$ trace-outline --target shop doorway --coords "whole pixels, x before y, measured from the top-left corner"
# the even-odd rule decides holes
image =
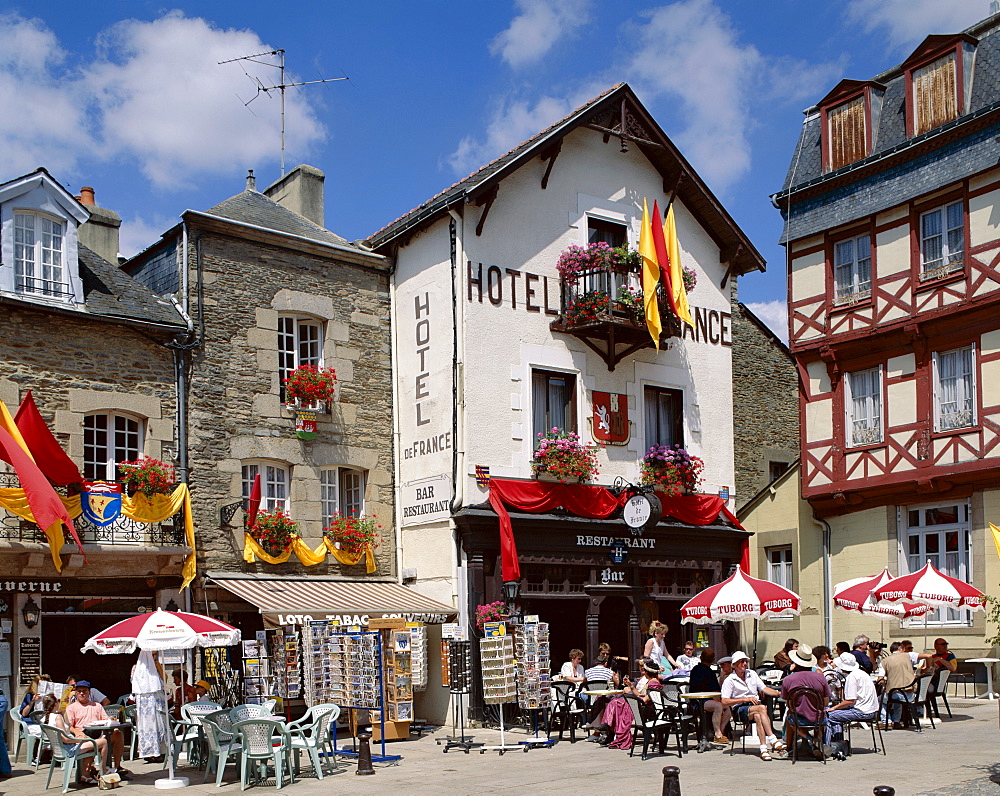
[[[138,655],[98,655],[92,652],[82,653],[81,648],[88,639],[113,624],[135,614],[116,614],[82,615],[72,614],[50,614],[42,616],[42,671],[50,675],[54,681],[65,682],[67,675],[78,675],[88,680],[114,702],[122,695],[131,692],[131,670]]]
[[[529,598],[521,601],[525,615],[537,614],[540,620],[549,624],[551,665],[553,673],[558,673],[563,663],[568,660],[568,652],[576,647],[586,652],[586,617],[588,601],[586,598]],[[583,665],[588,666],[593,662],[585,660]]]
[[[632,672],[633,667],[632,662],[642,650],[632,650],[629,635],[630,619],[634,611],[632,598],[622,595],[607,595],[602,600],[599,607],[600,611],[598,623],[598,643],[608,643],[611,647],[611,656],[616,657],[620,656],[628,658],[628,662],[620,662],[624,671]]]

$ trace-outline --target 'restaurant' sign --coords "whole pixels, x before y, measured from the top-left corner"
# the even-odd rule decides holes
[[[449,474],[439,474],[403,483],[400,487],[400,504],[402,508],[402,526],[408,526],[449,518],[452,495],[452,480]]]

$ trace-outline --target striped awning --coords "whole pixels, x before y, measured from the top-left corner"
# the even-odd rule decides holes
[[[317,578],[299,578],[226,575],[210,573],[207,580],[258,607],[267,627],[271,627],[314,620],[334,619],[348,625],[367,624],[367,619],[391,617],[434,624],[455,620],[457,610],[394,582],[350,581],[328,580]]]

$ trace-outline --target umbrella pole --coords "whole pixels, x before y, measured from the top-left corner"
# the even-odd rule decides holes
[[[756,667],[757,665],[757,654],[758,632],[758,620],[756,617],[753,621],[754,627],[753,650],[753,666]]]

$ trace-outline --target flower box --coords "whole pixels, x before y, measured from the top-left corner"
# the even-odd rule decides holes
[[[539,440],[537,448],[532,459],[533,474],[540,480],[552,479],[564,483],[581,483],[598,475],[598,464],[596,454],[596,447],[582,444],[579,435],[573,432],[566,432],[558,428],[552,428],[547,434],[538,434]]]
[[[251,535],[269,555],[276,557],[288,550],[293,540],[298,534],[298,525],[280,508],[272,511],[263,511],[258,513],[253,524],[249,529]]]
[[[170,494],[173,490],[175,475],[173,467],[159,460],[144,455],[133,461],[124,461],[119,463],[119,481],[126,489],[127,494],[132,495],[137,492],[141,492],[148,497],[158,494]]]
[[[641,467],[641,483],[645,486],[650,486],[668,496],[676,496],[694,493],[699,485],[704,464],[700,458],[691,455],[679,445],[672,446],[654,445],[645,454]]]

